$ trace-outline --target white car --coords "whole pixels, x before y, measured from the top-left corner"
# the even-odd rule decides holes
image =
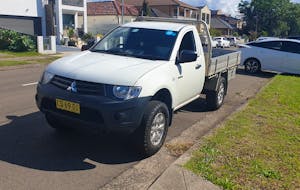
[[[296,40],[288,39],[275,39],[271,40],[268,40],[251,42],[245,45],[241,45],[239,46],[242,53],[242,58],[241,62],[245,67],[245,71],[249,73],[254,73],[258,72],[262,70],[274,71],[276,72],[285,73],[300,74],[300,41]]]
[[[238,39],[235,37],[229,37],[226,39],[230,42],[230,46],[232,46],[236,47],[237,45]]]
[[[211,39],[211,44],[212,48],[216,48],[218,45],[218,41],[217,41],[213,39]]]
[[[214,37],[213,40],[218,42],[217,47],[219,47],[223,48],[228,47],[229,49],[230,45],[230,41],[226,40],[226,38],[224,37]]]

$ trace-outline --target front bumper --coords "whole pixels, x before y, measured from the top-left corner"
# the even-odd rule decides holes
[[[56,116],[62,119],[67,124],[73,123],[80,125],[89,126],[95,126],[100,128],[106,131],[117,132],[124,132],[129,133],[134,131],[140,124],[146,107],[151,98],[149,97],[138,98],[125,101],[119,101],[113,100],[107,97],[91,95],[84,95],[67,91],[59,88],[51,84],[42,85],[38,84],[36,97],[36,102],[38,107],[43,113],[47,114],[51,114]],[[73,102],[79,103],[81,112],[78,114],[65,111],[57,109],[55,103],[57,98]]]

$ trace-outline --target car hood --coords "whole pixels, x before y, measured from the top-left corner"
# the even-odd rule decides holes
[[[54,62],[47,67],[47,71],[57,75],[77,80],[79,80],[106,84],[119,85],[133,86],[141,76],[167,62],[165,61],[161,61],[149,60],[137,58],[121,56],[95,52],[85,51],[77,54],[62,58]]]

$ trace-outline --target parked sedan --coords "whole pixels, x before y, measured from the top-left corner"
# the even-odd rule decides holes
[[[214,37],[213,40],[218,42],[217,47],[221,47],[222,48],[226,47],[230,47],[230,41],[226,40],[226,38],[224,37]]]
[[[300,41],[296,40],[288,39],[271,39],[273,40],[268,40],[251,42],[245,45],[240,45],[240,50],[242,53],[242,58],[241,62],[245,67],[245,71],[249,73],[254,73],[258,72],[262,70],[266,70],[284,73],[300,74]]]

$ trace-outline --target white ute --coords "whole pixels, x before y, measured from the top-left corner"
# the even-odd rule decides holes
[[[240,52],[224,50],[212,50],[210,41],[207,47],[203,48],[200,39],[200,35],[210,36],[206,24],[200,21],[139,17],[136,22],[128,23],[118,27],[109,33],[89,50],[84,52],[57,60],[47,67],[37,87],[36,101],[39,108],[45,115],[49,125],[58,130],[66,127],[75,125],[94,126],[109,131],[130,133],[135,141],[141,152],[148,156],[155,154],[164,143],[168,129],[172,122],[173,113],[184,106],[200,97],[201,93],[206,93],[207,107],[213,110],[218,109],[223,103],[227,90],[229,80],[235,77],[236,69],[240,62]]]

